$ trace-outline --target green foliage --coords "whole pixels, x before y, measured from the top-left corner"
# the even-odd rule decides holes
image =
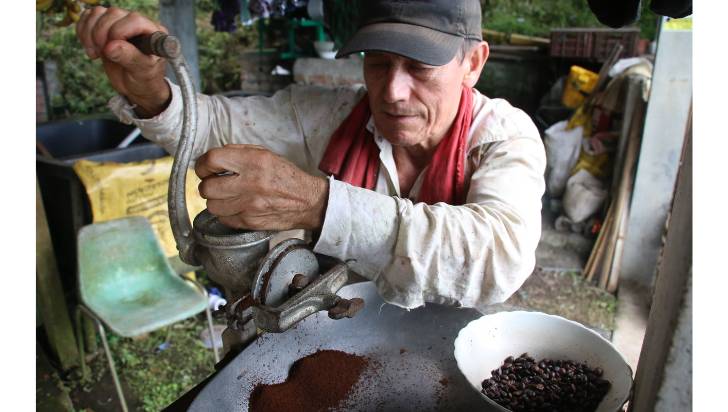
[[[132,393],[127,393],[127,401],[134,399],[140,401],[143,411],[154,412],[162,410],[207,377],[214,371],[212,351],[204,347],[198,338],[201,331],[207,327],[203,314],[174,324],[137,339],[123,338],[111,333],[106,336],[121,380],[130,387]],[[100,390],[96,386],[109,371],[106,359],[100,352],[89,364],[90,372],[89,380],[83,382],[78,378],[66,382],[73,391],[96,392]],[[164,350],[158,350],[160,345],[165,342],[170,345]]]
[[[232,33],[220,32],[215,32],[210,20],[211,14],[217,7],[215,0],[197,0],[196,5],[197,21],[196,21],[198,41],[198,53],[202,92],[210,94],[239,89],[241,68],[239,58],[242,50],[254,47],[257,43],[258,34],[254,26],[243,26],[238,23],[236,31]]]
[[[114,92],[104,73],[100,60],[91,61],[86,55],[75,34],[75,25],[64,27],[57,27],[53,25],[53,21],[58,20],[58,16],[50,15],[43,15],[40,20],[41,31],[36,40],[36,58],[41,61],[54,62],[57,66],[57,77],[60,83],[60,93],[50,104],[55,117],[74,117],[107,111],[106,106],[109,99],[113,96]],[[111,4],[118,7],[135,10],[147,16],[156,16],[158,9],[158,0],[114,0]]]
[[[51,102],[55,115],[68,116],[98,112],[103,108],[108,100],[112,95],[113,91],[103,71],[102,66],[99,60],[91,61],[85,54],[76,37],[73,26],[62,28],[56,28],[43,32],[37,42],[36,56],[39,60],[56,62],[57,68],[57,77],[61,80],[60,95]]]
[[[51,108],[54,118],[76,117],[107,112],[106,104],[115,93],[105,75],[100,60],[92,61],[87,57],[75,35],[75,26],[57,27],[52,23],[60,18],[54,15],[41,15],[38,21],[36,44],[36,60],[55,63],[57,67],[57,75],[60,85],[59,95],[55,97],[51,103]],[[238,60],[241,50],[257,43],[257,33],[254,27],[239,27],[235,33],[216,33],[209,22],[212,11],[217,7],[215,0],[197,0],[196,5],[200,72],[202,91],[206,93],[216,93],[228,90],[238,89],[240,85],[240,66]],[[158,22],[159,0],[112,0],[103,3],[138,12]]]
[[[203,2],[197,2],[197,28],[199,65],[201,81],[201,88],[204,93],[210,94],[239,89],[241,68],[239,59],[242,50],[254,48],[257,43],[258,34],[254,26],[245,26],[237,25],[237,29],[234,33],[215,32],[209,21],[209,17],[213,9],[205,11],[208,6]]]
[[[656,38],[659,17],[649,9],[649,5],[647,1],[642,1],[641,6],[641,16],[639,22],[640,31],[643,38],[651,40],[655,40]]]
[[[515,33],[534,36],[549,37],[550,30],[554,28],[579,27],[606,27],[598,21],[589,8],[586,0],[483,0],[483,23],[485,28],[508,33]],[[643,2],[642,9],[642,16],[638,23],[641,29],[642,36],[649,39],[654,39],[656,20],[657,16],[649,10],[647,2]]]
[[[206,325],[202,320],[188,319],[161,330],[155,331],[143,340],[122,339],[112,346],[112,352],[117,356],[122,379],[128,383],[137,399],[141,401],[145,411],[157,411],[162,410],[207,376],[213,371],[213,356],[211,350],[203,347],[197,337]],[[170,345],[166,350],[158,351],[158,346],[165,342]]]

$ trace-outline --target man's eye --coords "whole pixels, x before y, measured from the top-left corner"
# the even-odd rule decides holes
[[[426,74],[430,72],[433,68],[429,66],[412,66],[411,65],[410,70],[416,73],[422,74]]]

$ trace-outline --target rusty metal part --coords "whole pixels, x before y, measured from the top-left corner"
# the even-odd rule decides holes
[[[261,264],[251,286],[253,299],[257,303],[273,307],[281,305],[288,297],[289,286],[296,274],[300,274],[312,279],[319,276],[320,268],[317,258],[305,241],[298,239],[287,239],[277,245],[266,255]]]
[[[311,283],[312,279],[305,275],[299,273],[294,276],[288,288],[288,298],[293,296],[302,290]]]
[[[227,321],[227,327],[223,332],[223,357],[229,350],[241,350],[256,338],[257,334],[257,330],[253,321],[253,315],[252,308],[253,302],[251,294],[247,293],[243,297],[225,305],[220,311],[225,313]]]
[[[237,300],[230,304],[225,305],[225,310],[228,322],[228,326],[237,330],[242,330],[244,325],[252,319],[252,310],[253,302],[251,294],[247,294],[242,298]]]
[[[350,270],[345,263],[340,263],[330,270],[316,278],[312,283],[278,307],[272,307],[256,302],[253,308],[254,320],[258,328],[270,332],[283,332],[308,316],[322,310],[328,310],[342,299],[335,293],[349,282]]]
[[[338,300],[334,306],[328,310],[328,316],[332,319],[336,320],[344,318],[351,318],[364,307],[364,300],[360,298],[344,299],[343,298]]]

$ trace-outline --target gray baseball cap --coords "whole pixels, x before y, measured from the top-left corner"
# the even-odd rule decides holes
[[[359,0],[361,18],[359,28],[337,53],[337,58],[358,52],[376,51],[393,53],[434,66],[444,65],[451,61],[463,43],[465,39],[482,40],[480,0]]]

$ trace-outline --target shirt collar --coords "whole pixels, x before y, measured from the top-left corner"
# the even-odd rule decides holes
[[[370,116],[368,121],[366,125],[366,129],[374,136],[374,140],[378,147],[379,147],[380,151],[384,151],[386,147],[391,147],[391,143],[384,138],[377,130],[374,121],[373,116]]]

